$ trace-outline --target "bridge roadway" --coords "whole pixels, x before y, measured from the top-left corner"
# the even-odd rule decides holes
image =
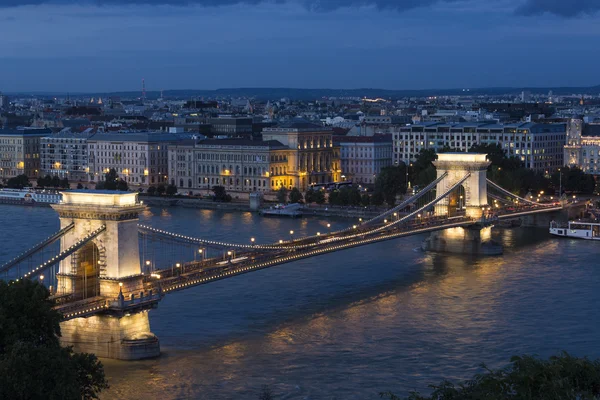
[[[138,291],[134,294],[138,298],[130,299],[131,293],[123,293],[125,300],[120,303],[115,299],[103,297],[95,297],[74,302],[69,296],[55,297],[59,304],[54,308],[63,314],[65,320],[93,315],[99,313],[112,312],[122,314],[142,309],[153,308],[165,294],[255,271],[315,256],[392,239],[456,227],[462,227],[479,223],[492,224],[492,220],[476,220],[463,216],[449,219],[442,217],[423,218],[392,229],[334,242],[327,242],[327,235],[323,235],[321,239],[311,247],[299,249],[282,249],[276,252],[249,251],[236,253],[234,262],[225,262],[220,258],[216,258],[182,264],[179,269],[169,268],[159,270],[145,278],[143,297]],[[361,232],[353,229],[351,237]],[[242,262],[235,261],[243,258]]]
[[[516,218],[534,213],[542,213],[560,210],[561,206],[552,205],[543,207],[526,205],[507,209],[500,209],[494,214],[476,220],[462,215],[454,217],[426,217],[404,222],[401,226],[394,226],[388,229],[374,232],[372,227],[365,227],[363,236],[360,227],[346,233],[346,237],[340,238],[340,232],[288,242],[289,247],[267,252],[258,249],[241,252],[236,252],[231,262],[218,258],[184,263],[178,268],[165,268],[145,277],[144,292],[135,292],[133,300],[130,293],[123,293],[125,300],[120,302],[116,299],[97,297],[73,302],[68,296],[63,298],[57,296],[58,304],[55,308],[63,314],[65,320],[93,315],[99,313],[113,312],[121,314],[143,309],[153,308],[164,295],[189,288],[275,266],[328,253],[388,240],[450,228],[474,225],[489,226],[501,219]]]

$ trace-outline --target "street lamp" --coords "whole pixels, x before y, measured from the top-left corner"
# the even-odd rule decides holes
[[[283,245],[283,241],[281,238],[279,241],[280,246],[282,243]]]
[[[387,224],[388,222],[388,220],[386,219],[384,219],[384,224]]]
[[[559,167],[558,172],[559,170],[559,199],[562,195],[562,171]]]
[[[293,241],[293,237],[294,231],[292,230],[290,230],[290,233],[291,241]]]
[[[330,234],[330,232],[331,224],[329,223],[327,223],[327,227]]]
[[[43,284],[44,275],[40,275],[40,282]]]
[[[255,242],[255,238],[253,237],[251,237],[250,240],[252,244],[253,246]]]
[[[200,255],[201,259],[201,262],[203,262],[205,258],[205,254],[203,250],[204,249],[199,249],[198,251]]]
[[[151,263],[148,259],[145,263],[147,268],[148,271],[149,269],[149,268],[151,264]]]
[[[353,225],[353,229],[357,229],[357,225]]]
[[[317,237],[318,237],[322,234],[319,232],[316,233]]]
[[[232,251],[228,251],[227,254],[229,263],[231,263]]]

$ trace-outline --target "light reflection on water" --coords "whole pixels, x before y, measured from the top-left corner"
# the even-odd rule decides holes
[[[378,391],[391,390],[404,395],[409,389],[421,389],[444,378],[461,379],[472,375],[482,361],[493,367],[504,365],[511,355],[526,352],[547,356],[564,349],[578,355],[600,357],[599,321],[597,306],[600,302],[600,272],[597,268],[598,243],[549,238],[545,229],[517,229],[494,232],[494,239],[506,245],[504,257],[482,258],[429,254],[415,251],[423,237],[410,237],[304,260],[169,295],[150,315],[152,331],[160,337],[163,353],[160,359],[129,363],[105,360],[111,388],[103,398],[146,399],[256,399],[261,386],[268,383],[281,399],[377,399]],[[244,243],[253,235],[259,241],[274,241],[293,230],[303,235],[326,230],[327,221],[263,219],[250,214],[175,208],[164,211],[157,208],[143,214],[141,219],[154,226],[195,236],[226,239]],[[16,226],[27,227],[32,231],[0,232],[0,240],[12,249],[22,247],[21,241],[34,243],[58,227],[52,210],[25,212]],[[336,230],[352,222],[336,222]],[[6,227],[6,211],[0,219]]]

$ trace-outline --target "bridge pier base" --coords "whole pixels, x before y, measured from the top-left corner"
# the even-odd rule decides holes
[[[426,251],[445,253],[463,254],[488,256],[495,255],[499,255],[503,253],[502,245],[496,243],[491,240],[491,227],[471,226],[473,227],[456,227],[434,232],[422,243],[422,249]]]
[[[74,350],[80,352],[92,353],[99,357],[122,360],[137,360],[156,357],[160,356],[160,346],[158,338],[150,332],[150,327],[147,310],[133,314],[126,314],[122,316],[102,315],[96,315],[85,318],[78,318],[61,322],[61,345],[66,346],[73,346]]]

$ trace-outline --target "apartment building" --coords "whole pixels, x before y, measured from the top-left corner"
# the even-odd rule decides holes
[[[88,161],[88,139],[93,133],[60,132],[60,133],[41,138],[40,146],[41,162],[41,175],[56,175],[62,178],[67,178],[72,181],[87,181],[89,172]]]
[[[519,157],[526,167],[538,171],[555,170],[563,165],[564,155],[564,147],[567,142],[567,134],[566,123],[536,123],[528,122],[512,124],[480,123],[458,123],[454,124],[434,123],[422,123],[399,128],[397,132],[393,132],[394,160],[395,165],[401,162],[407,163],[414,161],[422,149],[434,149],[438,151],[445,147],[449,147],[458,151],[467,152],[472,146],[480,144],[498,144],[503,148],[508,156]]]
[[[98,182],[104,180],[105,173],[114,168],[121,178],[127,181],[129,185],[151,185],[168,183],[168,147],[181,141],[180,137],[175,134],[159,132],[135,132],[131,133],[98,133],[88,138],[89,160],[89,181]]]
[[[228,191],[237,192],[265,192],[275,190],[282,186],[290,187],[294,185],[292,177],[288,177],[288,163],[290,150],[279,141],[256,141],[245,139],[207,139],[199,141],[190,140],[171,146],[168,151],[168,158],[170,183],[181,189],[189,191],[206,190],[208,194],[214,186],[224,186]]]
[[[39,177],[40,169],[40,146],[41,138],[52,133],[50,129],[37,129],[25,128],[23,129],[8,130],[6,129],[0,130],[0,178],[7,179],[24,174],[31,178]]]
[[[334,136],[334,144],[339,147],[341,169],[344,178],[355,183],[373,184],[381,169],[393,165],[393,152],[392,135],[377,135],[369,137],[353,136]]]

